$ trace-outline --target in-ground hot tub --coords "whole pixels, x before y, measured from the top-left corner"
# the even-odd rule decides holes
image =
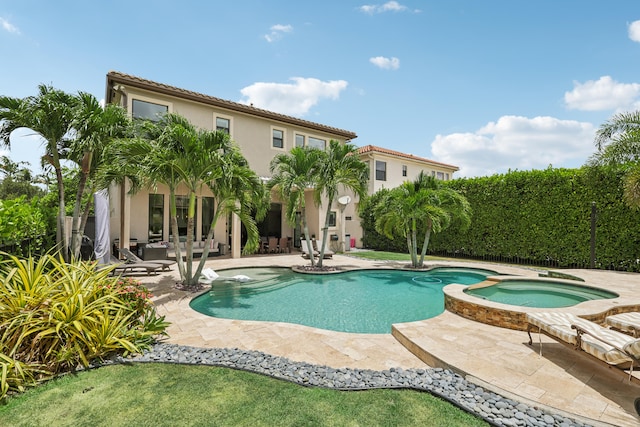
[[[618,294],[607,290],[584,285],[550,280],[514,279],[502,280],[488,286],[473,285],[464,290],[466,294],[478,297],[483,299],[505,304],[525,307],[548,308],[558,308],[572,306],[590,300],[618,298]]]
[[[445,297],[445,309],[466,318],[495,326],[519,330],[527,330],[526,313],[533,311],[560,309],[571,310],[579,304],[596,304],[602,301],[602,306],[593,309],[592,314],[580,314],[588,320],[598,321],[610,309],[615,306],[615,302],[609,303],[605,301],[615,301],[619,294],[603,289],[585,285],[572,280],[508,276],[510,277],[490,277],[485,281],[468,287],[454,284],[446,286],[443,290]]]

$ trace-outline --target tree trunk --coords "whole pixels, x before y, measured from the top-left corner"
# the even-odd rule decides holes
[[[422,268],[423,266],[424,260],[429,242],[430,240],[430,236],[432,229],[432,222],[430,218],[427,222],[427,230],[426,230],[424,239],[420,258],[419,263],[419,267]]]
[[[170,201],[170,226],[172,231],[174,247],[177,265],[181,280],[184,285],[185,281],[185,267],[182,258],[182,254],[180,248],[180,241],[178,229],[177,216],[177,212],[175,196],[175,190],[170,188],[170,193],[169,197]]]
[[[194,231],[195,216],[196,194],[192,191],[189,195],[189,201],[187,221],[186,248],[186,281],[188,286],[197,285],[199,278],[192,276],[193,266],[193,257]]]
[[[74,206],[72,224],[72,230],[71,251],[72,257],[75,261],[80,258],[80,250],[82,241],[82,237],[80,213],[82,199],[86,186],[87,179],[90,172],[90,168],[92,153],[90,152],[85,152],[82,160],[78,186]]]
[[[412,249],[411,254],[412,265],[414,268],[418,267],[417,246],[417,228],[416,221],[414,220],[412,221],[411,238]]]
[[[321,269],[323,265],[324,254],[327,243],[328,231],[328,227],[331,211],[332,202],[332,198],[328,199],[327,209],[325,217],[325,221],[324,226],[322,229],[322,243],[321,248],[318,249],[320,253],[317,265]]]
[[[306,208],[302,206],[301,213],[302,221],[305,238],[312,267],[316,266],[315,265],[315,260],[313,248],[310,237],[307,223],[306,218]]]
[[[59,204],[57,227],[56,234],[57,238],[57,242],[61,251],[63,259],[67,262],[69,261],[69,245],[66,236],[66,230],[65,219],[66,213],[64,184],[63,180],[62,171],[57,150],[57,141],[51,142],[50,140],[49,144],[49,148],[51,152],[51,156],[49,156],[50,163],[54,169],[56,176],[58,192],[58,206]]]
[[[215,226],[219,217],[219,213],[224,211],[218,205],[210,224],[209,231],[206,237],[204,244],[203,252],[194,275],[197,284],[204,268],[205,263],[208,258],[209,252],[213,238]]]

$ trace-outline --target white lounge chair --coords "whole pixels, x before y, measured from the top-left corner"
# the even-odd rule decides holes
[[[549,313],[530,313],[526,315],[528,326],[529,344],[532,344],[531,331],[537,329],[539,333],[543,333],[561,342],[573,345],[575,349],[583,351],[612,366],[620,367],[624,369],[628,366],[630,367],[629,377],[631,381],[634,365],[640,364],[640,339],[603,327],[595,323],[568,313],[547,312]],[[542,353],[542,345],[539,352]]]
[[[612,328],[618,330],[622,332],[628,333],[635,337],[640,337],[640,312],[630,312],[626,313],[623,313],[606,317],[605,322],[608,325]]]
[[[309,253],[306,239],[302,238],[300,239],[301,245],[302,258],[309,259],[310,257],[310,253]],[[318,256],[319,254],[314,248],[313,253],[314,258]]]
[[[323,258],[326,259],[330,259],[333,257],[334,253],[329,247],[329,246],[328,242],[325,247],[324,255]],[[316,239],[316,248],[318,252],[318,256],[320,254],[320,250],[322,246],[322,240],[320,239]]]

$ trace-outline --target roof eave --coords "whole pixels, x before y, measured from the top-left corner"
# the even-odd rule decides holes
[[[346,140],[351,140],[357,138],[357,134],[353,132],[285,115],[239,103],[218,98],[211,96],[177,88],[169,85],[159,83],[114,71],[110,71],[107,75],[107,102],[111,102],[111,92],[110,88],[116,83],[120,83],[132,86],[137,88],[210,105],[216,107],[241,113],[278,121],[291,124],[342,137]]]

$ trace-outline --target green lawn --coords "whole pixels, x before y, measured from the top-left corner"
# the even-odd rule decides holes
[[[0,407],[0,425],[7,426],[267,426],[487,426],[485,422],[427,393],[407,390],[378,390],[347,392],[305,387],[256,374],[224,368],[162,364],[132,364],[106,367],[55,380],[21,395],[10,398],[6,404]]]
[[[363,250],[359,251],[349,252],[348,255],[364,259],[373,260],[401,261],[405,261],[410,262],[412,257],[407,253],[402,253],[382,251],[373,251]],[[430,256],[425,256],[425,261],[446,260],[452,260],[451,258],[447,258]]]
[[[401,253],[381,251],[373,251],[363,250],[361,251],[349,252],[348,255],[359,258],[371,260],[378,260],[401,261],[410,261],[411,259],[409,253]]]

